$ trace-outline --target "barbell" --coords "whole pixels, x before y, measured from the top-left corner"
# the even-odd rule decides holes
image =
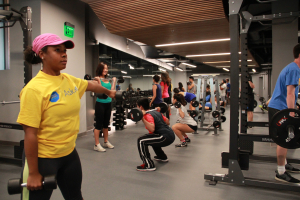
[[[143,114],[142,110],[141,110],[137,108],[133,108],[135,109],[131,109],[131,110],[128,114],[128,118],[135,122],[139,122],[138,121],[142,120],[143,116]],[[159,104],[160,110],[161,113],[165,113],[168,109],[168,107],[167,103],[163,102]],[[152,109],[145,112],[148,113],[152,111],[156,110],[158,109]]]

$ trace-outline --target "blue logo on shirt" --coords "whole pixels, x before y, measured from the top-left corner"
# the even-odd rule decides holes
[[[59,99],[59,94],[55,91],[51,94],[50,101],[51,102],[57,102]]]

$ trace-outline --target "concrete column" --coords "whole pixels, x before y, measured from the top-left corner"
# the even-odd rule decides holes
[[[272,25],[272,58],[273,66],[272,64],[271,87],[272,94],[279,74],[283,68],[294,60],[293,55],[293,48],[298,42],[298,18],[291,23],[286,24]],[[295,11],[298,11],[299,0],[289,0],[288,2],[285,0],[280,0],[272,3],[272,13],[274,14],[283,13],[287,13]],[[292,21],[294,18],[286,18],[280,19],[273,20],[273,23],[279,23],[288,20]]]

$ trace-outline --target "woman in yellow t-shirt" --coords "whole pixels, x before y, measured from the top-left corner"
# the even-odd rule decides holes
[[[56,175],[58,185],[65,199],[83,199],[81,192],[82,172],[80,160],[75,147],[75,143],[79,129],[79,122],[80,100],[85,91],[92,91],[98,93],[104,93],[110,97],[115,98],[115,91],[106,89],[99,84],[99,78],[94,81],[88,81],[77,78],[65,73],[61,73],[61,70],[66,69],[67,57],[66,49],[72,49],[74,45],[73,41],[60,39],[57,35],[48,33],[37,36],[32,45],[25,50],[24,55],[26,62],[33,64],[43,63],[43,68],[22,90],[20,94],[20,111],[17,122],[21,124],[25,132],[24,144],[25,156],[22,176],[23,182],[27,182],[27,189],[23,189],[22,195],[22,199],[50,199],[53,190],[42,190],[42,181],[44,176],[52,175]]]

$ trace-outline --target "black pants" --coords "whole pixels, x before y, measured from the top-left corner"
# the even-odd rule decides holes
[[[254,108],[254,95],[249,95],[248,93],[248,104],[247,111],[249,111],[253,112]]]
[[[149,151],[148,146],[152,146],[153,149],[155,153],[159,158],[163,159],[167,159],[167,155],[164,152],[161,147],[163,147],[168,146],[174,142],[174,140],[172,140],[158,134],[146,134],[138,138],[137,143],[139,153],[140,157],[147,168],[151,168],[155,167],[153,160],[151,158]]]
[[[280,110],[269,107],[268,112],[269,122],[269,126],[271,121],[271,120],[274,115],[278,112],[280,111]]]
[[[164,102],[168,104],[169,104],[170,100],[170,97],[166,97],[168,98],[164,98]],[[166,116],[169,120],[170,119],[169,112],[169,108],[166,112]]]
[[[43,177],[49,175],[56,175],[57,183],[65,200],[82,200],[81,188],[82,180],[82,172],[81,163],[76,149],[74,149],[72,153],[64,157],[58,158],[38,158],[38,166],[39,172]],[[29,191],[29,197],[23,193],[21,199],[26,200],[47,200],[51,197],[53,190],[37,190],[35,191]],[[25,173],[29,173],[25,166],[23,166],[22,178]],[[23,163],[27,166],[27,161]],[[24,182],[28,182],[25,179]],[[25,161],[25,156],[24,159]]]
[[[104,103],[96,102],[95,109],[95,129],[100,130],[103,128],[108,128],[109,124],[110,124],[111,110],[111,103]]]

